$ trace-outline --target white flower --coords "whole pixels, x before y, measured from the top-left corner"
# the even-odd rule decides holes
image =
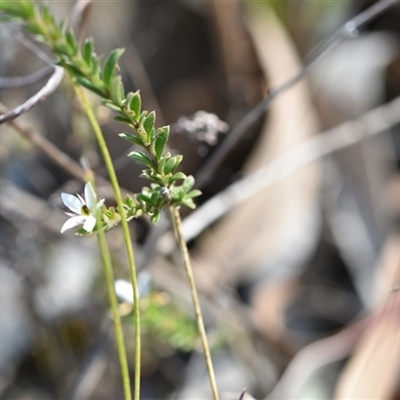
[[[131,304],[133,304],[133,290],[132,283],[122,279],[120,279],[115,281],[115,285],[116,293],[119,299],[124,302]],[[150,293],[151,289],[151,277],[149,273],[145,271],[141,271],[138,276],[138,288],[140,297],[144,296]]]
[[[80,225],[83,225],[83,229],[88,232],[92,232],[96,224],[96,216],[98,211],[104,202],[104,198],[97,202],[97,196],[90,182],[85,184],[84,194],[84,198],[78,194],[75,196],[70,194],[64,193],[61,194],[62,200],[66,207],[67,207],[74,213],[65,213],[71,217],[65,222],[61,229],[61,233],[63,233],[67,230]]]

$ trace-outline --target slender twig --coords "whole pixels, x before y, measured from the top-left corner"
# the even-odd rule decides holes
[[[0,77],[0,89],[7,89],[21,87],[35,84],[36,83],[47,76],[53,71],[54,67],[52,66],[46,66],[30,74],[24,76],[12,77]]]
[[[364,139],[385,131],[394,125],[400,122],[400,97],[387,104],[376,108],[368,112],[356,120],[349,121],[307,140],[253,173],[236,182],[206,202],[183,221],[184,237],[188,240],[193,239],[207,227],[241,203],[268,187],[314,161],[337,150],[350,146]]]
[[[293,86],[303,78],[311,67],[312,67],[326,55],[330,51],[343,40],[353,38],[358,36],[358,30],[366,24],[376,18],[395,4],[397,4],[400,0],[381,0],[347,22],[327,39],[323,44],[318,47],[307,57],[299,70],[286,82],[279,87],[270,91],[268,95],[238,122],[226,138],[205,163],[195,176],[196,180],[196,187],[201,188],[207,183],[218,167],[243,136],[249,129],[255,125],[279,96]]]
[[[20,29],[19,29],[14,26],[6,26],[6,30],[11,37],[19,42],[26,48],[30,51],[35,54],[35,56],[42,60],[42,61],[48,65],[53,65],[54,61],[39,47],[31,40],[27,36],[22,33]]]
[[[239,398],[239,400],[243,400],[245,395],[246,395],[247,391],[247,389],[244,389],[241,394]]]
[[[175,206],[171,206],[169,211],[175,229],[174,230],[176,234],[179,247],[181,251],[189,284],[190,286],[197,324],[205,357],[214,400],[219,400],[219,395],[210,351],[201,311],[200,304],[194,277],[190,259],[186,242],[184,238],[181,219],[179,211]]]
[[[8,121],[24,139],[28,140],[32,145],[39,149],[53,161],[58,164],[61,168],[72,176],[80,180],[84,181],[84,170],[78,163],[52,143],[37,131],[32,128],[26,126],[16,119]],[[9,111],[4,105],[0,103],[0,112],[8,113]]]
[[[118,308],[118,302],[115,287],[115,282],[109,250],[104,231],[101,231],[97,234],[106,281],[109,300],[111,306],[114,324],[115,334],[117,345],[122,376],[125,400],[130,400],[132,399],[129,375],[129,370],[125,342],[122,327],[122,323]]]
[[[83,90],[80,86],[76,85],[76,91],[88,117],[94,131],[105,162],[112,186],[115,194],[118,210],[121,217],[121,223],[128,260],[130,270],[133,292],[135,327],[135,383],[134,400],[140,400],[140,384],[141,362],[141,348],[140,325],[140,315],[139,294],[136,269],[130,233],[122,198],[121,191],[111,157],[100,126],[91,106]]]
[[[17,119],[8,121],[22,137],[30,142],[30,144],[34,146],[65,171],[73,177],[83,182],[86,182],[85,176],[85,172],[81,165],[52,143],[45,137],[31,127],[26,126]],[[95,175],[95,179],[97,183],[104,188],[111,188],[110,182],[99,175]],[[8,110],[4,105],[0,103],[0,112],[6,113]],[[123,195],[128,195],[132,196],[134,195],[125,189],[121,189]]]
[[[50,78],[47,82],[36,94],[31,97],[21,105],[15,108],[4,114],[0,115],[0,124],[7,122],[30,110],[51,95],[57,88],[61,82],[64,74],[64,68],[58,66],[54,66],[54,71]]]

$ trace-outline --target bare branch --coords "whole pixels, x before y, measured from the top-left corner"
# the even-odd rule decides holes
[[[30,127],[29,128],[25,126],[18,120],[10,120],[9,122],[16,130],[20,135],[41,151],[64,170],[73,177],[83,182],[86,182],[86,176],[85,169],[77,162],[49,141],[41,134]],[[95,177],[97,184],[111,193],[111,186],[109,181],[100,176],[96,175]],[[0,112],[7,112],[7,108],[0,103]],[[134,195],[127,191],[123,190],[124,195],[128,194],[132,196]],[[109,198],[109,195],[105,196]]]
[[[54,66],[54,71],[52,75],[45,85],[34,95],[21,105],[6,113],[0,116],[0,124],[7,122],[14,119],[23,113],[28,111],[38,104],[43,101],[55,91],[59,85],[62,79],[64,74],[64,70],[62,67]]]
[[[80,180],[84,177],[85,174],[83,168],[79,164],[49,141],[42,135],[38,132],[31,128],[28,128],[18,121],[14,120],[9,121],[21,136],[29,141],[33,145],[38,148],[52,160],[55,162],[68,173],[72,176]],[[5,112],[3,115],[9,114],[5,106],[0,103],[0,111]]]
[[[47,75],[52,71],[54,72],[47,83],[33,96],[21,105],[6,113],[0,116],[0,124],[7,122],[30,110],[32,108],[44,100],[56,90],[60,83],[64,73],[64,68],[54,65],[52,60],[38,47],[33,42],[27,38],[17,29],[12,27],[8,29],[10,34],[23,45],[33,52],[36,56],[45,62],[48,66],[24,77],[8,78],[0,78],[0,87],[7,88],[22,86],[34,83]],[[80,17],[91,3],[91,1],[85,0],[80,0],[77,3],[73,11],[74,12],[73,17],[77,19]]]
[[[273,90],[258,104],[235,126],[227,137],[205,163],[196,176],[196,186],[200,188],[204,186],[218,167],[247,131],[257,123],[269,108],[275,99],[302,79],[311,67],[319,61],[330,51],[343,40],[356,37],[359,33],[359,29],[369,22],[376,18],[391,7],[399,2],[399,0],[381,0],[347,22],[321,45],[314,50],[305,60],[301,68],[286,82],[279,87]]]
[[[6,30],[10,36],[14,39],[15,39],[19,42],[25,47],[32,52],[40,59],[44,62],[49,65],[53,65],[54,61],[41,49],[30,39],[23,34],[17,27],[13,26],[9,27],[7,27]]]
[[[5,89],[21,87],[31,85],[36,83],[48,75],[54,70],[53,66],[46,66],[35,72],[28,75],[17,77],[0,77],[0,88]]]
[[[384,132],[394,125],[400,122],[400,96],[389,103],[368,112],[358,119],[349,121],[316,136],[304,142],[276,159],[269,164],[228,187],[205,203],[183,221],[184,234],[187,241],[193,239],[205,229],[236,206],[268,187],[314,161],[337,150],[350,146],[368,137]]]

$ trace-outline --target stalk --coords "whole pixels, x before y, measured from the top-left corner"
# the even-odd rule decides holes
[[[190,259],[186,242],[183,235],[182,222],[178,208],[174,206],[170,206],[169,210],[171,219],[173,222],[174,229],[181,252],[192,296],[192,299],[196,317],[197,324],[205,357],[212,391],[214,400],[220,400],[214,371],[210,350],[206,333],[199,300],[194,278],[193,271]]]
[[[97,235],[100,249],[108,293],[109,301],[111,306],[114,324],[115,334],[116,339],[121,370],[125,400],[132,400],[129,372],[126,349],[123,333],[121,319],[118,308],[118,302],[115,287],[115,283],[111,260],[108,246],[104,232],[100,231]]]
[[[140,314],[139,294],[136,268],[133,251],[131,237],[123,203],[122,195],[112,160],[106,143],[100,126],[91,106],[83,90],[79,85],[75,85],[76,92],[89,119],[97,139],[109,176],[111,184],[113,188],[117,204],[118,211],[121,217],[121,223],[125,245],[127,253],[133,291],[135,334],[135,381],[134,400],[140,400],[140,394],[141,357],[141,347]]]

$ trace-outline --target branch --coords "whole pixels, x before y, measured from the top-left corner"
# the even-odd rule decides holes
[[[24,125],[19,120],[10,120],[9,122],[24,139],[28,140],[32,145],[41,151],[64,170],[73,177],[83,182],[86,182],[86,171],[82,166],[68,155],[62,151],[37,131]],[[95,178],[98,185],[103,187],[103,189],[111,190],[111,186],[109,181],[96,174]],[[6,107],[0,103],[0,111],[7,113],[8,111]],[[122,190],[124,196],[129,194],[132,198],[133,194],[125,190]]]
[[[26,86],[34,84],[48,75],[54,70],[53,66],[46,66],[37,71],[27,75],[18,77],[0,77],[0,89],[6,89]]]
[[[191,240],[201,233],[204,229],[238,205],[268,187],[314,161],[333,152],[350,146],[364,139],[385,131],[400,122],[400,96],[389,103],[369,111],[358,119],[349,121],[316,136],[302,143],[264,167],[236,182],[206,202],[183,221],[184,234],[187,241]]]
[[[399,0],[381,0],[347,22],[338,30],[334,33],[321,45],[314,50],[305,60],[302,66],[288,81],[277,88],[270,91],[270,93],[245,116],[240,121],[216,150],[209,158],[195,176],[196,182],[196,187],[201,188],[205,185],[226,157],[248,130],[256,124],[270,107],[274,100],[298,82],[305,76],[309,69],[319,61],[330,51],[344,39],[350,39],[358,36],[360,28],[380,15],[391,7],[399,2]]]
[[[20,115],[28,111],[38,104],[43,101],[55,91],[59,85],[61,81],[64,74],[64,70],[62,67],[54,66],[54,71],[52,75],[46,84],[34,95],[21,105],[6,113],[0,116],[0,124],[10,121],[14,119]]]

